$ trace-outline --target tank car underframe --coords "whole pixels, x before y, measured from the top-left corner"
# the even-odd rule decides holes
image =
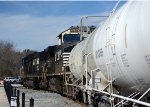
[[[150,103],[144,102],[145,101],[140,101],[150,90],[150,88],[141,95],[141,93],[139,91],[131,93],[129,96],[124,96],[122,95],[118,92],[114,93],[113,90],[115,90],[114,85],[113,87],[113,83],[116,81],[112,79],[111,70],[111,66],[110,68],[109,63],[107,63],[108,80],[108,84],[106,86],[103,90],[97,89],[90,86],[89,85],[88,81],[86,78],[86,81],[84,85],[83,84],[83,79],[82,82],[78,83],[79,79],[74,79],[74,81],[72,81],[72,84],[67,83],[67,81],[65,82],[66,86],[70,86],[74,87],[74,89],[82,90],[83,98],[83,102],[85,103],[89,103],[90,105],[92,101],[91,97],[92,99],[92,94],[90,93],[100,93],[104,95],[107,95],[109,98],[109,102],[111,106],[112,107],[121,107],[119,106],[124,105],[128,103],[129,105],[130,103],[133,104],[129,106],[134,106],[136,104],[147,106],[150,106]],[[91,53],[90,53],[86,55],[86,60],[85,58],[86,63],[84,64],[86,64],[85,71],[85,77],[87,78],[88,72],[87,69],[88,64],[87,60],[89,55],[91,55]],[[93,75],[92,73],[97,70],[99,70],[99,68],[95,68],[97,69],[91,70],[91,76]],[[116,102],[115,101],[116,99],[120,100]],[[76,90],[74,93],[75,93],[78,91]],[[90,78],[93,79],[93,77]],[[86,95],[87,93],[87,97]]]
[[[120,106],[129,104],[128,107],[129,107],[130,104],[130,106],[139,105],[150,106],[150,103],[145,102],[143,101],[139,101],[143,98],[144,98],[145,95],[148,94],[149,90],[150,92],[150,88],[146,91],[145,92],[145,93],[141,95],[140,92],[134,92],[128,96],[127,97],[125,96],[119,95],[119,93],[117,94],[107,92],[107,90],[100,90],[93,88],[89,87],[89,85],[86,89],[86,85],[68,84],[68,83],[64,85],[69,86],[71,86],[75,88],[73,89],[78,89],[73,92],[75,93],[80,90],[82,91],[83,97],[83,102],[86,103],[91,104],[92,102],[92,94],[98,93],[99,94],[108,96],[111,107],[120,107]],[[115,102],[113,102],[117,99],[119,101]],[[72,96],[76,98],[75,99],[78,97],[74,96]],[[107,88],[109,88],[108,86]]]

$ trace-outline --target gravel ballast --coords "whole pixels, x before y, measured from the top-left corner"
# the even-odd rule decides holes
[[[66,97],[64,97],[56,93],[51,93],[53,92],[40,90],[27,89],[23,87],[19,87],[21,88],[16,88],[20,90],[20,107],[21,107],[22,99],[22,94],[24,91],[25,95],[25,103],[26,107],[29,107],[29,102],[30,104],[29,99],[32,97],[34,100],[34,107],[82,107],[84,106],[78,103],[79,102],[74,102],[74,101]]]

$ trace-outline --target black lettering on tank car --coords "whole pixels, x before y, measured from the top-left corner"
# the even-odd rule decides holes
[[[150,68],[150,55],[145,55],[144,58],[149,68]]]
[[[128,60],[126,57],[126,54],[125,53],[120,55],[122,60],[122,62],[125,68],[126,67],[130,67]]]
[[[102,48],[100,49],[95,52],[96,54],[96,58],[104,57],[103,56],[103,49]]]

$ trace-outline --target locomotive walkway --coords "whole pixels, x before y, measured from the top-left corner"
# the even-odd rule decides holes
[[[2,85],[0,85],[0,107],[9,107],[9,104],[6,93],[5,94],[4,86]]]

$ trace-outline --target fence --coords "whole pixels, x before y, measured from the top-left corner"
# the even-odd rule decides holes
[[[13,95],[13,87],[11,86],[11,82],[7,81],[9,82],[4,81],[4,88],[9,102],[10,104],[12,93]]]
[[[12,86],[12,82],[9,81],[9,82],[4,81],[4,88],[9,102],[10,106],[11,107],[20,107],[20,91],[18,90],[15,89],[17,88]],[[22,107],[25,107],[25,94],[23,91],[22,96]],[[34,107],[34,100],[32,97],[30,100],[30,107]]]

